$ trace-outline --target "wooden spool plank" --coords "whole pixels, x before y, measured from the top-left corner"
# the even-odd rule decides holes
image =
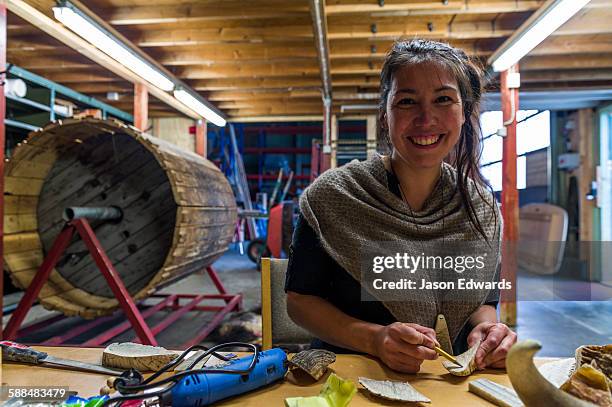
[[[38,234],[35,232],[28,232],[26,233],[22,233],[9,235],[5,235],[3,242],[4,246],[3,248],[5,253],[15,253],[28,251],[35,250],[40,250],[42,247]]]
[[[201,162],[188,161],[184,161],[170,160],[164,155],[164,159],[163,163],[165,168],[169,171],[179,174],[185,174],[189,175],[198,174],[198,176],[205,179],[216,178],[219,176],[220,172],[216,168],[202,167]]]
[[[205,191],[203,191],[198,188],[178,186],[175,189],[182,206],[188,206],[224,207],[223,203],[226,202],[226,191],[213,185]],[[199,205],[193,205],[197,203]]]
[[[218,207],[191,207],[181,206],[177,216],[177,226],[200,225],[212,225],[219,226],[231,224],[236,220],[236,208]]]
[[[53,271],[49,280],[42,288],[38,298],[43,305],[49,309],[58,309],[57,305],[67,301],[75,304],[74,308],[68,307],[71,311],[65,315],[79,315],[79,311],[83,306],[90,307],[96,307],[111,310],[117,306],[117,302],[115,299],[109,300],[95,296],[91,296],[79,289],[75,288],[64,280],[56,280],[57,272]],[[11,273],[10,276],[15,285],[19,287],[28,287],[31,283],[39,268],[31,268]]]
[[[198,251],[208,243],[215,243],[220,240],[224,240],[231,237],[231,235],[218,226],[184,226],[179,229],[180,240],[184,243],[181,249],[186,251],[198,249]],[[205,242],[207,243],[200,243]]]
[[[6,253],[4,257],[4,261],[13,274],[14,273],[25,270],[34,269],[38,268],[42,264],[43,258],[42,253],[38,250],[31,250],[26,252]]]
[[[57,293],[62,293],[74,289],[73,286],[60,276],[55,269],[53,269],[49,278],[49,284],[53,286],[57,291]],[[17,278],[20,282],[23,278],[23,276],[31,274],[37,272],[40,266],[34,268],[24,269],[17,271],[11,271],[11,277]]]
[[[57,154],[54,150],[50,150],[46,148],[42,148],[31,143],[22,145],[15,150],[13,156],[8,160],[6,171],[7,174],[12,173],[12,169],[15,164],[22,161],[34,161],[42,164],[53,165],[57,158]]]
[[[4,198],[4,212],[6,215],[29,214],[36,214],[37,201],[37,197],[33,196],[6,195]]]
[[[20,287],[28,287],[31,283],[35,276],[39,268],[31,268],[29,269],[25,269],[11,274],[11,278],[14,283]],[[52,283],[48,283],[43,286],[39,295],[39,298],[51,297],[62,293],[66,290],[59,289]]]
[[[44,180],[45,177],[52,164],[43,162],[19,160],[15,163],[11,172],[12,175],[15,176],[33,179],[39,179]]]
[[[216,258],[225,252],[225,247],[223,249],[205,254],[199,258],[193,258],[185,259],[179,256],[175,256],[172,260],[172,264],[167,266],[163,268],[163,272],[169,272],[172,276],[179,274],[182,269],[191,265],[203,259]]]
[[[199,244],[191,242],[194,236],[198,236],[202,239],[207,239],[207,240],[212,238],[217,239],[219,238],[218,232],[215,231],[219,229],[219,226],[213,225],[208,226],[201,226],[181,227],[178,234],[179,238],[178,242],[183,248],[188,247],[199,246]]]
[[[16,215],[9,215],[5,216],[4,221],[4,233],[8,235],[9,234],[25,232],[32,231],[36,231],[37,227],[37,218],[35,214],[18,214]]]
[[[228,242],[226,238],[214,240],[215,236],[210,236],[210,240],[202,244],[195,244],[178,246],[172,251],[171,256],[173,262],[178,262],[180,263],[189,259],[204,257],[207,253],[216,252],[221,248],[226,246]]]
[[[43,183],[43,179],[21,177],[5,176],[5,195],[18,195],[35,196],[39,195]]]

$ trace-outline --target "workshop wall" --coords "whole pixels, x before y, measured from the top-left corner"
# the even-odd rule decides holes
[[[175,117],[169,118],[155,118],[151,120],[152,124],[152,127],[149,133],[156,137],[158,137],[174,144],[188,151],[195,151],[195,137],[189,133],[189,128],[194,125],[194,121],[190,119]]]

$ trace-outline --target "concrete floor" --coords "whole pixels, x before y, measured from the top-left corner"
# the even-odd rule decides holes
[[[518,305],[518,325],[516,329],[520,339],[537,339],[544,345],[539,356],[571,356],[577,347],[584,344],[597,344],[612,343],[612,299],[601,295],[607,293],[604,286],[593,288],[599,301],[520,301]],[[241,256],[233,246],[227,253],[214,264],[220,278],[229,292],[242,292],[244,296],[244,310],[258,310],[260,306],[260,275],[255,266],[246,256]],[[175,348],[197,333],[200,327],[212,318],[209,313],[193,312],[185,315],[169,329],[158,335],[160,345],[171,348]],[[195,274],[161,291],[167,293],[216,293],[215,288],[206,274]],[[21,340],[35,343],[65,332],[82,323],[81,318],[68,318],[62,322]],[[520,276],[518,285],[521,298],[525,298],[521,293],[542,294],[542,282],[538,277]],[[49,314],[39,306],[30,312],[29,320],[34,320]],[[81,342],[87,338],[108,328],[111,324],[107,324],[97,330],[75,338],[75,343]],[[120,341],[133,339],[134,333],[130,331],[114,339]],[[153,324],[163,318],[164,314],[160,313],[149,319],[149,323]],[[550,298],[530,295],[527,298]]]

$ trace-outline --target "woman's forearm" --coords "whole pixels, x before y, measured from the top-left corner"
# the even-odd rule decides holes
[[[483,322],[491,322],[495,323],[498,322],[496,308],[490,305],[485,305],[480,306],[476,311],[474,311],[470,317],[469,322],[472,327],[474,327]]]
[[[377,356],[374,342],[375,336],[383,327],[377,324],[369,323],[349,316],[327,301],[317,296],[304,295],[289,291],[287,295],[287,311],[292,320],[309,331],[315,336],[326,342],[336,346]]]

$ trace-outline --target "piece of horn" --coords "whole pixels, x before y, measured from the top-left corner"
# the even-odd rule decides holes
[[[533,357],[541,348],[541,344],[533,340],[527,340],[515,343],[507,354],[506,364],[508,375],[513,386],[519,397],[527,407],[553,406],[560,407],[594,407],[594,404],[579,399],[557,388],[542,376],[533,363]]]

